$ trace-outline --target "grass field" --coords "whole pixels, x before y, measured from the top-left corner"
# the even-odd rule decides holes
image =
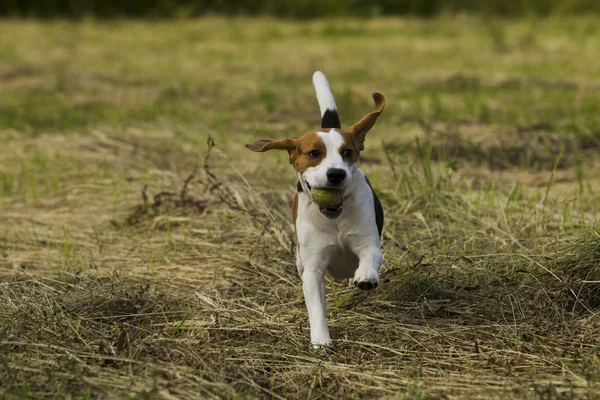
[[[209,19],[163,22],[36,22],[4,20],[0,26],[0,398],[224,398],[591,399],[600,396],[600,26],[595,18],[502,21],[466,17],[427,19],[328,20],[298,23],[264,19]],[[242,146],[258,138],[284,138],[319,126],[319,113],[310,78],[317,68],[328,74],[345,126],[372,110],[370,93],[383,92],[389,104],[367,139],[361,165],[381,197],[386,214],[383,243],[382,285],[370,294],[332,282],[328,288],[328,316],[335,347],[326,351],[309,348],[308,321],[295,264],[290,204],[296,182],[285,154],[252,154]]]

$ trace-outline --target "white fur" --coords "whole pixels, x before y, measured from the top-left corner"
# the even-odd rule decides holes
[[[340,153],[340,149],[344,142],[342,135],[333,129],[329,132],[316,132],[326,146],[326,153],[325,157],[318,166],[309,168],[303,173],[301,178],[313,188],[321,188],[329,186],[327,176],[327,171],[332,168],[344,170],[346,174],[345,180],[335,187],[342,189],[346,189],[352,181],[352,174],[358,167],[355,165],[349,166],[343,159]]]
[[[379,270],[382,260],[379,235],[375,215],[373,194],[364,174],[356,164],[348,165],[339,152],[345,141],[339,132],[333,129],[328,132],[317,132],[327,149],[325,157],[318,166],[309,168],[301,174],[296,173],[303,190],[298,195],[298,213],[296,221],[296,229],[299,246],[296,256],[297,269],[302,280],[304,297],[309,316],[311,341],[314,346],[332,345],[326,316],[325,301],[325,273],[338,280],[351,279],[354,283],[369,282],[375,285],[379,283]],[[337,186],[345,191],[342,212],[337,218],[331,219],[324,216],[317,205],[312,201],[307,184],[314,188],[330,186],[327,177],[327,171],[332,168],[341,169],[346,172],[346,179]],[[318,71],[313,74],[313,81],[322,116],[328,110],[338,110],[327,79]]]
[[[319,104],[322,117],[327,109],[332,110],[337,110],[337,108],[333,94],[331,90],[328,82],[324,74],[320,71],[316,71],[313,75],[313,83],[316,93],[317,99]]]
[[[316,346],[328,345],[332,344],[325,312],[325,274],[329,273],[335,280],[353,278],[354,282],[370,282],[378,285],[379,279],[378,271],[382,261],[379,236],[375,220],[375,216],[373,195],[364,173],[356,166],[346,191],[341,216],[331,220],[321,214],[317,205],[312,202],[306,191],[298,194],[298,215],[296,221],[296,227],[299,249],[296,259],[298,272],[302,279],[304,296],[308,312],[312,344]]]

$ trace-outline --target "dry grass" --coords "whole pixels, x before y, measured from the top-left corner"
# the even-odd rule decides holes
[[[403,20],[288,22],[208,19],[192,22],[37,23],[5,20],[0,26],[0,104],[0,396],[10,398],[121,398],[475,398],[590,399],[599,396],[600,319],[600,237],[598,226],[600,178],[597,157],[599,134],[596,21],[585,19],[485,23],[474,18]],[[310,73],[320,67],[330,76],[345,124],[369,111],[369,92],[380,89],[389,99],[389,108],[370,136],[362,165],[380,194],[386,213],[382,286],[370,294],[330,282],[327,302],[335,348],[318,352],[309,347],[307,317],[294,264],[294,240],[289,207],[295,184],[285,156],[247,153],[241,144],[256,138],[291,135],[318,124],[318,110],[310,84]]]

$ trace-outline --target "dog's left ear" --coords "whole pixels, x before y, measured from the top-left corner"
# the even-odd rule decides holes
[[[376,107],[376,111],[370,113],[364,117],[358,122],[346,129],[355,139],[358,146],[359,151],[364,150],[364,143],[367,132],[372,128],[383,110],[385,106],[386,102],[385,97],[381,94],[376,92],[372,94]]]
[[[252,151],[257,152],[263,152],[271,150],[284,150],[288,151],[289,157],[289,162],[292,163],[294,162],[297,150],[297,146],[298,142],[296,137],[291,138],[279,140],[259,140],[252,144],[246,144],[245,147]]]

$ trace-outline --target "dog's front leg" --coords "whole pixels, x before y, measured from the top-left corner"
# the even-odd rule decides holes
[[[320,346],[327,346],[333,344],[329,332],[328,324],[326,319],[325,296],[325,290],[324,277],[325,269],[309,262],[304,265],[304,270],[302,274],[302,283],[304,296],[309,318],[311,342],[315,347]]]
[[[370,290],[376,288],[379,283],[379,269],[382,262],[382,254],[378,245],[368,245],[370,246],[360,247],[356,249],[355,253],[359,259],[359,265],[355,272],[353,281],[355,286],[363,290]]]

